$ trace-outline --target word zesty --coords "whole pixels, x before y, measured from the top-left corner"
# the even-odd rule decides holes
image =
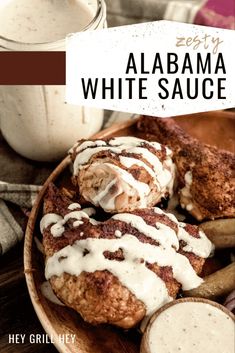
[[[192,46],[194,50],[198,49],[198,48],[202,47],[205,49],[209,49],[210,46],[212,46],[212,53],[215,54],[218,52],[219,45],[224,42],[218,37],[214,37],[210,35],[206,34],[204,36],[200,38],[197,34],[195,37],[176,37],[177,41],[176,43],[176,47],[180,47],[184,46],[188,47]]]

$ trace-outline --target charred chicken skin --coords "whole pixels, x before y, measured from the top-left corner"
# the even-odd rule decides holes
[[[93,210],[89,208],[81,210],[79,204],[73,203],[54,186],[50,184],[44,203],[44,215],[41,221],[41,228],[46,259],[46,278],[50,281],[53,291],[64,304],[74,309],[88,322],[92,324],[108,323],[125,328],[133,327],[144,318],[146,314],[150,314],[149,309],[153,310],[152,304],[159,306],[176,297],[178,292],[183,285],[195,287],[201,283],[201,278],[196,275],[201,272],[205,259],[211,251],[211,243],[197,227],[178,223],[174,216],[165,213],[157,208],[140,209],[129,213],[115,215],[103,222],[98,222],[91,218]],[[147,287],[153,283],[156,287]],[[154,259],[159,257],[159,263]]]
[[[224,150],[220,150],[213,146],[205,144],[194,138],[188,134],[172,119],[166,119],[144,116],[139,119],[138,126],[139,130],[145,134],[150,135],[147,137],[157,141],[170,147],[174,154],[173,159],[177,167],[180,204],[199,221],[226,217],[235,217],[235,157],[233,153]]]

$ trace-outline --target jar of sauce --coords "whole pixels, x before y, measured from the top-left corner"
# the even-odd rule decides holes
[[[68,149],[80,138],[86,138],[97,132],[101,128],[103,120],[103,111],[99,109],[82,107],[65,103],[65,86],[35,86],[23,85],[9,86],[0,86],[0,125],[3,136],[14,150],[23,156],[34,160],[43,161],[57,160],[65,155]],[[65,38],[67,34],[87,30],[93,30],[106,27],[106,9],[104,0],[0,0],[0,50],[19,51],[65,51]]]

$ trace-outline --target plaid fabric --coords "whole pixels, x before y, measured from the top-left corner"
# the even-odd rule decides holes
[[[31,208],[34,203],[38,193],[41,188],[41,186],[33,185],[13,184],[0,181],[0,199],[10,202],[11,202],[21,207],[30,208]]]
[[[23,231],[19,224],[16,221],[9,210],[4,201],[0,200],[0,255],[4,254],[6,252],[12,247],[19,241],[23,238]]]
[[[6,204],[3,200],[10,202],[21,207],[27,208],[31,208],[41,187],[34,185],[29,185],[13,184],[0,181],[0,254],[4,254],[6,252],[18,242],[23,239],[23,231],[21,227],[15,219]]]

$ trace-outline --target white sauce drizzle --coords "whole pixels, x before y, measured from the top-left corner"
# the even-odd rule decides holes
[[[157,263],[160,267],[168,266],[172,268],[173,276],[182,286],[183,290],[189,290],[200,285],[203,281],[196,273],[187,258],[177,252],[179,245],[179,240],[184,240],[187,244],[183,250],[192,252],[201,257],[207,257],[212,249],[212,244],[200,230],[200,239],[194,238],[186,232],[182,223],[179,224],[174,216],[170,217],[177,225],[177,233],[171,228],[165,225],[160,222],[156,222],[156,226],[150,226],[139,216],[126,213],[114,215],[112,219],[121,221],[129,224],[143,234],[158,242],[160,246],[153,245],[139,241],[137,237],[129,234],[123,234],[117,229],[114,231],[115,239],[89,238],[89,233],[87,239],[78,240],[72,245],[66,246],[47,259],[45,272],[46,278],[49,279],[54,275],[59,276],[63,273],[79,276],[83,271],[92,273],[96,271],[100,271],[107,270],[119,279],[121,283],[125,286],[140,300],[144,303],[147,309],[147,315],[151,315],[154,311],[164,304],[172,299],[168,294],[166,286],[163,280],[145,266],[146,263]],[[72,218],[76,219],[73,225],[76,226],[76,222],[82,222],[82,218],[89,218],[89,222],[93,221],[84,210],[70,212],[63,218],[60,216],[58,222],[51,227],[51,232],[53,236],[57,236],[52,228],[58,223],[63,227],[68,219]],[[120,249],[123,251],[124,261],[110,260],[104,257],[104,251],[114,252]],[[49,219],[45,219],[41,221],[41,229],[45,229],[49,224],[53,224],[56,219],[55,215],[49,214]],[[168,215],[158,208],[154,208],[155,213]],[[84,250],[88,250],[88,254],[84,255]]]
[[[73,164],[74,169],[73,174],[78,175],[80,169],[86,168],[88,163],[92,156],[102,151],[108,151],[117,154],[119,157],[120,162],[124,167],[129,168],[134,165],[137,165],[145,169],[151,177],[153,181],[160,193],[159,198],[164,195],[168,187],[170,194],[173,188],[174,170],[174,165],[170,157],[171,151],[167,148],[167,157],[163,164],[156,155],[143,146],[144,143],[154,148],[157,153],[162,147],[158,142],[150,142],[134,137],[118,137],[109,141],[109,145],[104,141],[99,140],[95,141],[84,141],[80,146],[75,147],[77,155]],[[114,180],[96,193],[96,195],[91,197],[90,201],[97,205],[103,206],[105,204],[105,210],[115,210],[115,198],[123,192],[126,192],[129,196],[133,195],[133,189],[135,189],[135,193],[139,194],[141,201],[141,207],[145,207],[146,203],[142,201],[149,193],[143,192],[144,183],[140,183],[134,178],[130,172],[114,165],[114,169],[119,172],[120,177],[125,179],[124,182],[129,184],[130,188],[123,187],[120,182],[120,178]],[[144,159],[144,161],[134,158],[122,156],[123,151],[130,153],[137,154]],[[110,163],[97,162],[92,164],[93,169],[97,168],[101,169],[108,165],[113,165]],[[113,185],[117,185],[117,191],[115,195],[114,194],[110,195],[109,191]],[[107,196],[111,196],[109,201]],[[111,203],[108,208],[107,203]]]
[[[77,153],[89,147],[93,147],[106,146],[106,142],[101,140],[98,140],[94,141],[86,141],[81,144],[77,147],[76,146],[76,151]]]
[[[161,209],[157,207],[154,207],[154,212],[158,214],[162,214],[165,215],[172,221],[178,225],[178,221],[174,214],[169,213],[165,212]]]
[[[82,211],[86,213],[89,217],[96,214],[96,210],[94,208],[90,207],[86,208],[85,207]]]
[[[190,203],[186,205],[186,210],[190,212],[191,211],[192,211],[194,207],[193,204]]]
[[[154,171],[157,175],[161,173],[163,168],[163,166],[161,162],[158,157],[151,152],[146,148],[142,147],[135,147],[131,149],[131,153],[139,154],[140,155],[149,162],[152,166]]]
[[[117,148],[113,147],[105,146],[103,147],[94,147],[89,149],[89,148],[83,150],[79,153],[77,155],[74,162],[73,167],[74,165],[74,170],[73,174],[76,175],[78,174],[79,169],[81,169],[84,164],[88,163],[88,162],[93,155],[98,153],[102,151],[108,151],[116,153],[121,153],[120,148],[116,147]]]
[[[190,186],[192,183],[192,173],[193,172],[189,171],[185,173],[185,183]]]
[[[178,236],[179,240],[184,240],[187,244],[183,248],[184,251],[188,252],[192,252],[196,255],[200,257],[205,258],[209,257],[213,249],[212,243],[210,241],[206,236],[203,231],[200,230],[199,233],[200,238],[193,237],[193,236],[188,233],[185,229],[186,224],[181,222],[179,224],[179,229]]]
[[[107,185],[104,190],[102,190],[94,196],[92,200],[95,205],[97,206],[102,204],[102,199],[106,197],[107,194],[109,194],[109,192],[112,187],[117,181],[117,179],[115,178],[108,184]],[[108,208],[112,209],[116,208],[115,207],[114,199],[112,199],[112,205],[108,205],[110,206]],[[116,193],[115,196],[116,198]]]
[[[117,230],[116,229],[115,233],[114,233],[117,238],[123,237],[122,236],[122,235],[121,231]]]
[[[82,218],[88,218],[89,220],[89,215],[83,210],[79,210],[81,211],[73,211],[65,215],[64,218],[58,215],[53,213],[49,213],[43,216],[40,223],[40,228],[41,234],[49,225],[53,224],[50,229],[51,234],[55,237],[59,237],[63,234],[65,229],[64,225],[66,224],[68,220],[72,219],[76,219],[76,220],[73,224],[74,227],[76,227],[82,224],[83,224]],[[91,210],[89,207],[87,210]]]
[[[136,215],[125,213],[121,213],[123,214],[118,214],[113,216],[112,219],[121,221],[131,225],[132,227],[137,229],[140,233],[142,233],[148,237],[157,241],[161,246],[165,248],[174,246],[177,250],[179,246],[179,244],[178,239],[176,234],[173,229],[169,227],[164,224],[157,222],[155,227],[149,225],[144,221],[142,217]]]
[[[60,216],[54,213],[49,213],[45,215],[44,215],[40,222],[40,230],[42,234],[44,230],[45,229],[50,225],[54,223],[60,222],[63,218]]]
[[[119,158],[121,163],[124,167],[129,168],[135,165],[145,168],[150,175],[151,175],[155,182],[156,176],[155,172],[150,168],[147,164],[140,160],[135,158],[123,156],[120,156]]]
[[[78,220],[78,221],[73,222],[73,227],[77,227],[83,224],[85,222],[81,221]]]
[[[58,222],[53,225],[52,225],[50,230],[52,235],[54,236],[52,237],[61,237],[64,232],[65,228],[64,227],[65,222],[66,221],[62,220]]]
[[[193,172],[190,171],[186,172],[184,177],[185,181],[185,185],[181,190],[182,195],[186,197],[187,198],[191,199],[192,197],[190,190],[190,187],[192,183],[192,173]],[[190,206],[191,204],[193,208],[193,204],[190,203]],[[184,207],[185,209],[185,204]]]
[[[148,142],[143,139],[138,138],[133,136],[119,136],[121,137],[116,137],[110,140],[109,143],[110,145],[115,146],[125,145],[132,146],[136,146],[142,144],[140,143]]]
[[[70,210],[72,210],[81,209],[81,205],[78,203],[73,203],[69,205],[68,208]]]
[[[79,276],[83,271],[91,273],[97,271],[107,270],[119,278],[122,284],[128,288],[140,300],[146,305],[148,315],[152,313],[164,303],[170,301],[165,284],[159,277],[145,266],[145,262],[152,263],[156,263],[160,266],[171,266],[173,271],[174,278],[181,283],[184,290],[187,290],[196,287],[202,283],[202,279],[198,277],[186,257],[175,252],[175,249],[163,249],[159,247],[140,242],[135,236],[126,234],[118,239],[103,239],[89,238],[85,240],[76,241],[72,246],[67,246],[53,255],[47,260],[45,272],[46,278],[49,279],[54,275],[59,276],[64,272]],[[103,254],[106,251],[114,252],[121,248],[125,259],[124,261],[118,261],[106,259]],[[83,256],[85,250],[89,251],[88,255]]]
[[[146,200],[145,196],[149,194],[150,192],[150,187],[146,183],[136,180],[132,175],[132,174],[125,170],[115,165],[109,163],[105,163],[105,165],[117,172],[121,177],[121,179],[135,190],[137,190],[140,197],[141,206],[144,207],[146,207]],[[126,190],[126,188],[123,182],[122,185],[122,191],[119,193],[127,191]],[[132,192],[133,194],[133,189]]]

